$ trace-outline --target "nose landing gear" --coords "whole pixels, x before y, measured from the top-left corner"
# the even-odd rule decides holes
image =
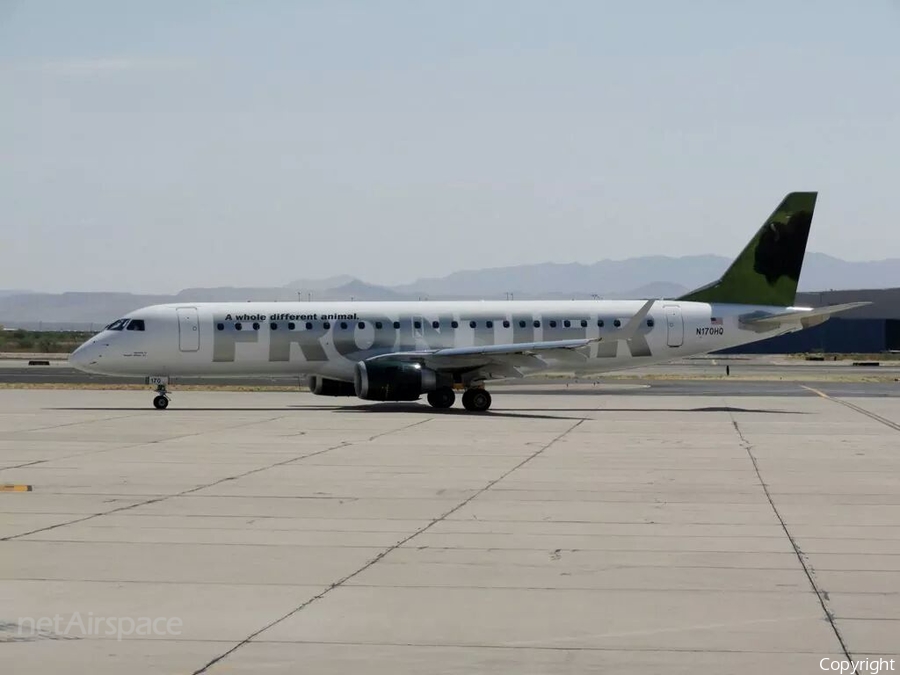
[[[154,407],[159,410],[164,410],[168,407],[169,401],[169,393],[167,389],[168,378],[158,377],[150,377],[148,380],[148,384],[156,385],[156,395],[153,400]]]

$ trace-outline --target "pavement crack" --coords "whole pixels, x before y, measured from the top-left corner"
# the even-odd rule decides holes
[[[81,425],[99,423],[129,418],[137,416],[141,413],[133,413],[126,415],[119,415],[108,417],[70,422],[33,428],[21,430],[15,433],[30,433]]]
[[[536,458],[583,423],[585,419],[580,419],[564,431],[536,450],[514,466],[441,515],[435,518],[411,534],[388,547],[357,569],[331,584],[318,594],[308,599],[294,609],[252,633],[223,653],[192,673],[192,675],[200,675],[207,672],[210,668],[228,657],[263,633],[295,615],[367,570],[393,552],[452,515],[473,501],[510,475]],[[409,428],[417,424],[413,424],[404,428]]]
[[[401,427],[376,434],[365,440],[372,441],[378,438],[395,433],[397,433],[411,428],[417,426],[421,425],[433,420],[435,418],[428,418]]]
[[[5,542],[71,525],[78,524],[103,516],[110,515],[133,509],[138,507],[152,505],[169,499],[188,495],[232,481],[238,480],[254,474],[291,464],[341,448],[350,446],[361,441],[342,441],[341,443],[313,452],[307,453],[223,478],[176,493],[158,496],[150,499],[104,511],[22,533],[0,538],[0,542]],[[380,437],[426,423],[433,418],[429,418],[375,435],[363,442],[367,442]],[[258,420],[229,427],[231,429],[243,426],[249,426],[271,422],[286,417],[282,415],[264,420]],[[201,434],[206,432],[196,432],[180,436],[164,439],[160,443]],[[142,443],[128,448],[138,447],[150,443]],[[94,452],[102,452],[112,450],[108,449]]]
[[[47,459],[45,460],[37,460],[24,463],[16,465],[5,467],[0,468],[0,471],[7,470],[23,468],[36,465],[47,462],[52,460]]]
[[[763,490],[767,500],[785,535],[788,539],[810,585],[815,594],[837,640],[843,653],[849,662],[853,663],[853,658],[836,623],[834,615],[828,605],[829,597],[827,592],[819,587],[812,566],[808,563],[806,554],[802,550],[791,532],[777,507],[767,484],[761,474],[758,462],[753,452],[753,447],[743,434],[737,421],[731,412],[728,413],[735,431],[752,464],[759,483]]]
[[[0,472],[7,470],[55,462],[109,452],[114,452],[134,449],[150,445],[160,444],[183,439],[208,433],[207,429],[150,441],[143,441],[122,446],[113,447],[90,450],[30,462],[16,466],[0,467]],[[220,427],[216,431],[231,430],[260,423],[257,419],[250,422],[242,422],[235,425]],[[139,416],[140,414],[108,418],[93,421],[104,421]],[[46,429],[57,428],[61,426],[72,426],[77,423],[58,425],[54,427],[46,427]],[[276,420],[286,416],[279,416],[264,421],[266,422]]]
[[[162,495],[135,503],[100,512],[22,533],[0,538],[0,542],[10,541],[35,534],[48,531],[94,519],[99,517],[127,511],[139,507],[154,504],[173,498],[187,495],[234,480],[267,470],[285,465],[311,457],[320,455],[335,449],[351,444],[347,442],[342,443],[314,452],[305,454],[246,471],[239,474],[224,477],[215,481],[175,493]],[[235,426],[249,426],[253,424],[262,424],[274,421],[286,416],[278,416],[264,420],[260,420]],[[179,439],[196,434],[175,437]],[[173,437],[164,441],[175,440]]]

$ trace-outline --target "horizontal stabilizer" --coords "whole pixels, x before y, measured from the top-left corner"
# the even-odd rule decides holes
[[[784,325],[800,325],[805,329],[822,323],[835,314],[848,311],[853,309],[871,304],[870,302],[854,302],[811,309],[796,309],[791,311],[772,314],[749,314],[741,317],[740,321],[743,326],[750,327],[758,327],[765,330],[769,330]]]

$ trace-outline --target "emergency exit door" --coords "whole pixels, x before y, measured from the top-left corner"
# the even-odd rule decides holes
[[[669,305],[665,307],[667,324],[667,343],[669,347],[678,347],[682,346],[684,339],[684,327],[682,314],[679,306]]]
[[[198,312],[196,308],[192,307],[183,307],[176,310],[178,318],[179,342],[180,351],[185,352],[189,352],[198,351],[200,347],[199,324]]]

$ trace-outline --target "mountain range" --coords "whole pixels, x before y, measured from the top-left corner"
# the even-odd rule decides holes
[[[712,254],[681,257],[651,256],[617,260],[602,260],[591,264],[571,263],[546,263],[460,271],[441,277],[422,278],[411,283],[392,286],[373,285],[346,274],[322,279],[298,279],[280,287],[243,288],[239,287],[190,288],[173,295],[111,292],[90,292],[40,293],[24,290],[0,290],[0,325],[33,328],[95,328],[139,307],[168,302],[331,300],[503,299],[510,297],[515,299],[672,298],[718,278],[731,262],[730,258]],[[853,262],[810,251],[806,257],[800,282],[801,291],[895,287],[900,286],[900,259]]]

